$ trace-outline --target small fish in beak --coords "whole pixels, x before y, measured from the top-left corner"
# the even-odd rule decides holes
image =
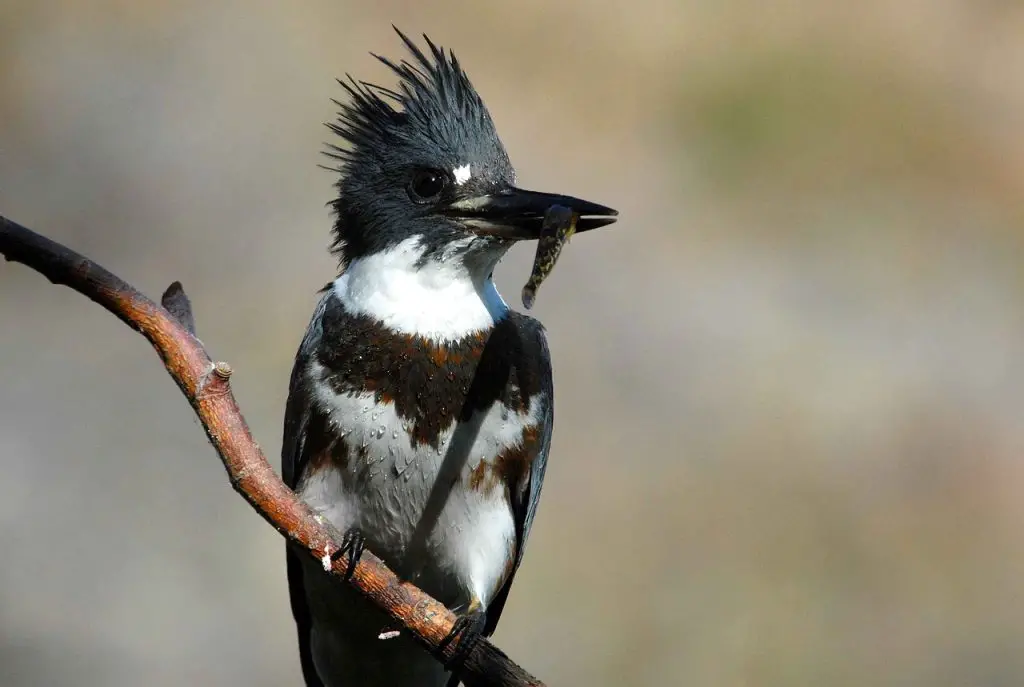
[[[522,301],[525,309],[531,309],[535,301],[536,292],[541,284],[553,270],[562,249],[575,232],[579,214],[570,208],[559,205],[552,205],[545,212],[530,277],[522,290]]]

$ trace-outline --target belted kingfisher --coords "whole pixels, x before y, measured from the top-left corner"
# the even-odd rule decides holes
[[[341,276],[326,286],[299,349],[292,373],[284,427],[283,477],[305,502],[345,534],[345,550],[357,558],[364,544],[397,572],[461,615],[450,639],[462,648],[495,630],[534,520],[551,440],[553,407],[551,363],[543,329],[538,321],[511,311],[491,281],[493,269],[514,242],[538,238],[545,210],[556,203],[578,213],[577,233],[614,222],[614,209],[570,197],[515,188],[515,173],[486,108],[454,55],[426,39],[426,53],[399,31],[412,60],[397,62],[375,55],[401,79],[397,91],[351,78],[340,82],[348,96],[331,128],[344,142],[326,153],[339,163],[333,249],[341,265]],[[286,568],[306,685],[425,686],[457,683],[452,664],[442,666],[405,635],[381,640],[391,620],[348,586],[327,576],[319,563],[289,549]]]

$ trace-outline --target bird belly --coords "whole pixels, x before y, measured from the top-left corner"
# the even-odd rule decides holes
[[[335,394],[324,385],[315,400],[330,418],[329,427],[344,439],[347,457],[310,467],[297,488],[300,497],[341,531],[357,526],[363,534],[369,548],[405,579],[410,580],[453,610],[459,611],[478,601],[485,608],[504,582],[515,556],[515,526],[506,487],[493,478],[485,479],[485,469],[505,450],[522,442],[524,430],[537,424],[533,412],[515,413],[498,403],[441,433],[435,446],[412,441],[405,422],[392,404],[375,402],[373,394]],[[380,641],[379,634],[393,626],[389,618],[348,587],[325,575],[318,561],[304,560],[306,593],[313,619],[311,647],[317,670],[326,685],[444,685],[448,674],[407,635]]]
[[[313,508],[341,530],[359,527],[369,547],[401,576],[413,582],[450,607],[458,609],[476,601],[486,605],[501,587],[515,557],[515,527],[506,486],[493,476],[487,479],[486,470],[502,452],[521,443],[526,429],[537,425],[533,406],[525,413],[511,411],[499,402],[440,433],[436,445],[415,442],[408,430],[408,420],[400,417],[392,403],[376,403],[373,394],[336,394],[325,385],[319,386],[316,400],[331,419],[330,427],[344,438],[347,449],[347,460],[327,462],[303,477],[298,493]]]

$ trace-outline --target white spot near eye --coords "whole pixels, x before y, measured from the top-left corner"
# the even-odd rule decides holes
[[[470,164],[468,163],[452,170],[456,184],[463,184],[470,179],[471,173]]]

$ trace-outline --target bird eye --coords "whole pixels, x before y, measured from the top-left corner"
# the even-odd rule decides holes
[[[447,185],[448,181],[447,175],[443,172],[439,170],[429,169],[419,169],[414,172],[409,186],[410,194],[414,200],[419,202],[431,200],[440,195]]]

